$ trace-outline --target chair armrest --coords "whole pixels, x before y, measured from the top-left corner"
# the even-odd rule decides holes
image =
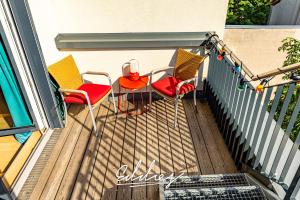
[[[154,75],[161,72],[171,69],[174,69],[174,67],[168,66],[169,67],[158,68],[151,71],[150,78],[150,85],[152,83],[152,79],[153,75]]]
[[[91,105],[89,97],[87,93],[88,92],[86,92],[82,90],[67,89],[61,89],[61,88],[58,90],[62,93],[70,93],[83,94],[85,97],[89,105]]]
[[[109,81],[109,85],[112,86],[112,82],[110,77],[108,73],[104,72],[98,72],[92,71],[89,71],[85,72],[81,74],[83,80],[83,75],[87,75],[85,74],[90,75],[101,75],[107,77],[108,81]]]
[[[102,75],[108,77],[109,77],[109,74],[105,72],[98,72],[92,71],[89,71],[82,73],[82,75],[86,74],[95,75]]]
[[[195,88],[197,87],[197,82],[198,78],[196,75],[196,77],[189,79],[186,80],[181,82],[178,84],[177,83],[176,90],[176,96],[179,95],[180,89],[183,85],[191,82],[194,82]]]
[[[151,71],[151,75],[153,75],[157,73],[159,73],[165,71],[169,69],[174,69],[174,67],[168,66],[169,67],[158,68]]]

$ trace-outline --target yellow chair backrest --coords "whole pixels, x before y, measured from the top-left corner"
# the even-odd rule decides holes
[[[198,73],[199,65],[203,62],[205,57],[189,52],[179,48],[177,52],[177,57],[174,72],[174,76],[179,79],[184,80],[186,80],[195,77]]]
[[[48,72],[51,74],[58,84],[60,88],[67,89],[78,89],[83,83],[83,81],[80,74],[72,55],[70,55],[53,64],[48,67]]]

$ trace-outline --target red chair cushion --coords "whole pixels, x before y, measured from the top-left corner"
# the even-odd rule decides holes
[[[111,90],[111,86],[105,85],[96,84],[92,84],[88,83],[90,84],[84,84],[80,86],[77,90],[81,90],[87,92],[88,95],[91,103],[92,105],[96,103],[100,100]],[[64,100],[67,104],[68,103],[87,104],[87,101],[84,95],[83,94],[73,93],[66,96],[65,96]]]
[[[176,86],[183,80],[177,79],[174,77],[166,77],[166,78],[159,80],[153,83],[152,82],[152,87],[154,88],[163,94],[164,94],[171,97],[175,97],[176,95]],[[194,90],[195,88],[194,84],[187,83],[182,86],[179,92],[179,94],[185,94]]]

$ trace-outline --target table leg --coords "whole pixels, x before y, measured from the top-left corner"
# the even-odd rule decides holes
[[[124,101],[126,106],[125,107],[126,111],[126,115],[128,115],[128,110],[129,106],[128,99],[128,91],[126,91],[124,98],[125,100]]]
[[[119,83],[119,88],[118,101],[118,109],[120,113],[121,111],[120,107],[120,103],[121,97],[120,99],[121,92],[120,94],[121,88],[120,90],[120,85]]]
[[[141,114],[145,113],[144,112],[144,105],[143,94],[144,93],[140,92],[141,96],[141,100],[142,102],[141,107],[142,105],[141,110]]]
[[[135,114],[136,113],[138,112],[136,111],[137,109],[135,104],[134,95],[135,97],[134,92],[132,92],[133,102]]]

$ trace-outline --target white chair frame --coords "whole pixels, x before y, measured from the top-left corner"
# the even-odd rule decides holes
[[[190,79],[188,79],[179,83],[176,87],[176,94],[175,99],[174,101],[174,97],[171,97],[162,93],[158,91],[154,88],[152,87],[153,77],[156,74],[172,69],[174,70],[174,67],[169,66],[167,67],[155,69],[151,72],[150,79],[150,89],[149,93],[150,97],[150,108],[151,110],[152,102],[152,89],[157,93],[163,97],[169,99],[175,103],[175,109],[174,124],[175,128],[177,128],[177,124],[178,106],[178,102],[185,94],[180,95],[179,93],[182,86],[185,84],[192,82],[194,82],[195,91],[194,89],[193,94],[194,103],[196,111],[197,111],[196,104],[196,95],[198,83],[198,76],[196,76]],[[201,65],[201,63],[199,66],[199,70]]]
[[[87,104],[92,121],[93,125],[93,129],[96,135],[97,136],[98,136],[98,132],[96,124],[95,117],[93,113],[93,110],[98,107],[103,100],[110,94],[112,94],[114,109],[115,114],[117,114],[117,110],[115,100],[112,83],[111,79],[108,73],[104,72],[97,72],[87,71],[89,72],[82,73],[81,76],[83,81],[84,81],[83,76],[86,75],[96,75],[105,76],[108,80],[109,84],[111,87],[111,91],[110,91],[99,101],[95,104],[93,106],[90,102],[90,99],[86,91],[80,90],[66,89],[60,88],[59,90],[61,93],[62,97],[64,97],[63,93],[72,93],[83,94],[85,97],[87,101]],[[65,123],[66,125],[67,115],[67,107],[66,102],[64,102],[65,114]]]

